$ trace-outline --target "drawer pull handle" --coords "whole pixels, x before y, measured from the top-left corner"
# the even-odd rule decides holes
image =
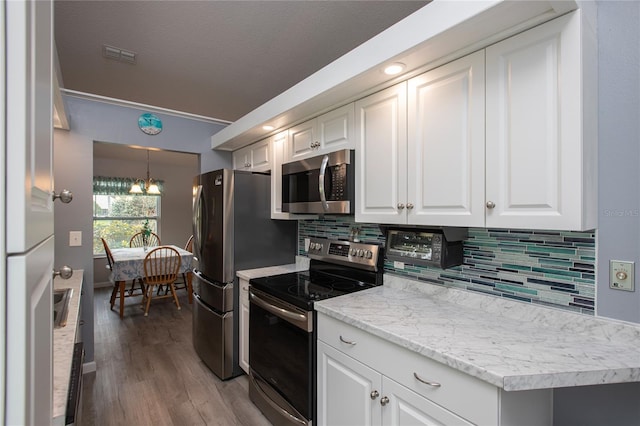
[[[356,342],[345,340],[341,335],[339,338],[341,342],[342,342],[349,345],[356,345]]]
[[[429,386],[437,388],[442,386],[441,385],[440,383],[428,381],[423,379],[419,377],[417,373],[414,372],[414,377],[420,382]]]

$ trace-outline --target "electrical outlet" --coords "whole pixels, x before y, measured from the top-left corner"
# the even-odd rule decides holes
[[[634,291],[634,262],[626,261],[610,260],[610,288],[619,290],[630,291]]]
[[[77,246],[81,246],[82,244],[82,231],[70,231],[69,234],[69,246],[72,247]]]
[[[398,261],[394,261],[394,268],[396,269],[403,270],[405,266],[404,263],[405,262]]]

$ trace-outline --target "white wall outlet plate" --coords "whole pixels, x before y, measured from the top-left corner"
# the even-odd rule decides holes
[[[82,244],[82,231],[70,231],[69,234],[69,246],[73,247],[76,246],[81,246]]]
[[[610,288],[619,290],[630,291],[634,291],[635,289],[634,262],[628,261],[610,260],[610,266],[609,270],[610,274]]]

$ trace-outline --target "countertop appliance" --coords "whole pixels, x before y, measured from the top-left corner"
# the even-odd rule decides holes
[[[250,302],[249,351],[250,370],[249,393],[250,398],[274,425],[310,425],[316,417],[316,316],[313,308],[314,302],[382,285],[383,275],[383,263],[382,248],[374,244],[312,238],[309,245],[310,269],[305,271],[251,279],[249,291]]]
[[[299,214],[353,214],[355,189],[354,150],[341,150],[324,155],[282,164],[282,211]]]
[[[381,226],[386,236],[386,255],[387,259],[416,265],[433,266],[444,269],[450,267],[463,264],[463,240],[467,235],[467,228],[440,228],[436,229],[420,228],[398,228]]]
[[[195,350],[206,365],[219,377],[224,380],[242,374],[238,361],[238,322],[239,288],[235,271],[266,266],[293,263],[297,249],[297,222],[270,220],[270,175],[224,169],[210,172],[197,177],[193,211],[194,292],[193,325],[193,342]]]

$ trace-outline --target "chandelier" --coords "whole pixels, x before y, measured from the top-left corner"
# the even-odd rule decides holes
[[[147,150],[147,167],[146,180],[138,179],[133,183],[129,193],[134,194],[141,194],[145,193],[151,195],[160,195],[161,193],[157,184],[150,178],[149,167],[149,150]]]

